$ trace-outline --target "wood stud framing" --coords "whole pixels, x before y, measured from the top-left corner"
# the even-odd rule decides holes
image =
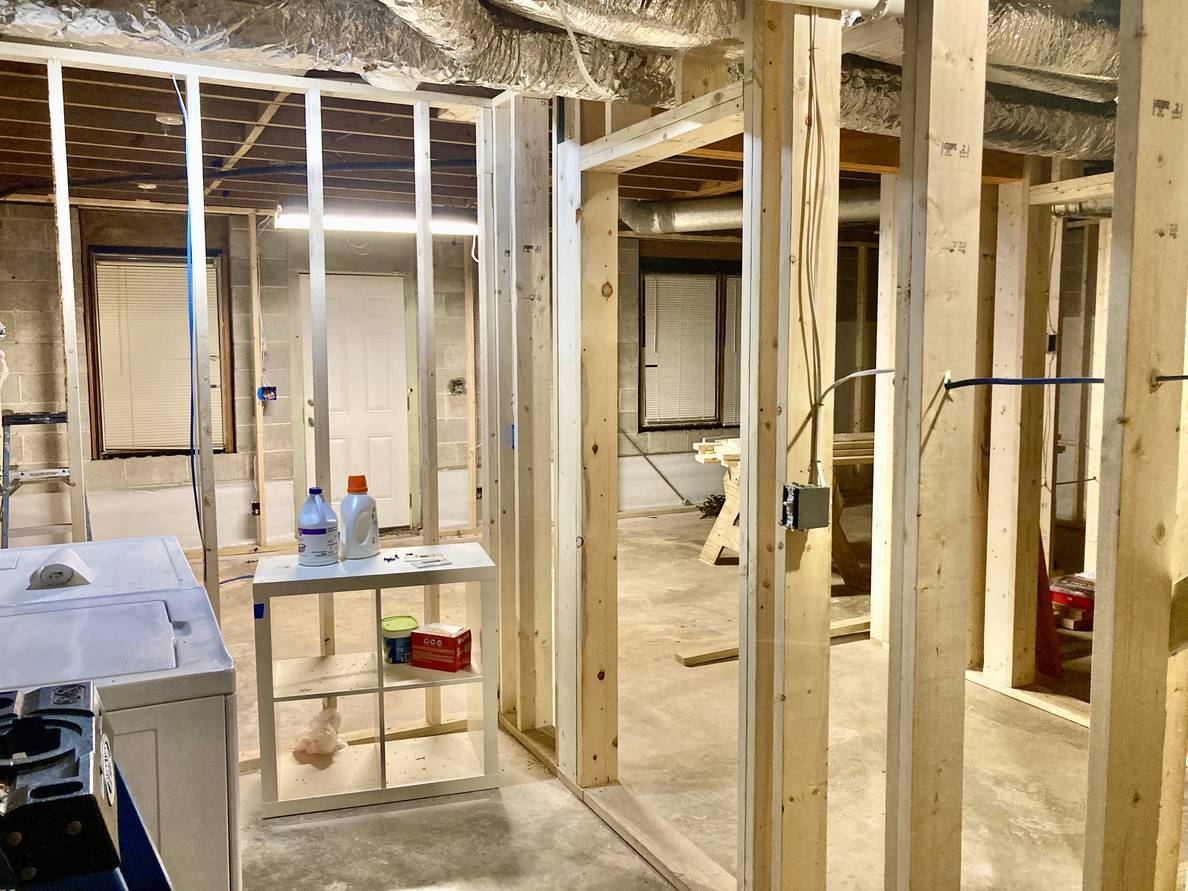
[[[186,150],[189,226],[189,250],[192,258],[191,271],[192,356],[197,458],[197,481],[199,489],[200,529],[203,551],[204,583],[217,620],[220,615],[218,544],[211,401],[210,339],[206,279],[206,233],[205,229],[201,99],[201,85],[197,75],[191,73],[185,77]]]
[[[64,352],[70,511],[72,540],[78,542],[87,540],[88,532],[83,455],[83,432],[79,378],[77,319],[74,280],[74,258],[69,195],[65,111],[62,92],[62,66],[60,60],[52,59],[47,64],[52,155],[58,274]],[[218,614],[217,565],[216,561],[215,588],[212,593],[208,583],[207,590]]]
[[[991,394],[988,527],[986,549],[984,669],[988,680],[1003,688],[1030,684],[1035,678],[1036,597],[1039,554],[1044,395],[1040,387],[993,387]],[[1048,208],[1029,205],[1030,184],[1039,178],[1038,160],[1028,160],[1028,177],[1018,183],[999,186],[996,285],[994,321],[994,376],[1036,377],[1044,375],[1048,307],[1050,226]]]
[[[895,481],[899,510],[894,517],[894,561],[889,686],[885,884],[889,888],[942,888],[960,885],[966,609],[976,540],[967,522],[976,496],[974,445],[976,441],[974,405],[966,393],[946,394],[943,379],[974,376],[975,352],[967,347],[977,319],[978,242],[987,2],[922,0],[908,7],[905,19],[900,214],[899,311],[896,323],[896,365],[903,387],[896,392]]]
[[[1118,118],[1102,440],[1097,575],[1084,878],[1085,888],[1153,887],[1155,872],[1165,729],[1170,601],[1174,570],[1183,569],[1174,546],[1177,541],[1177,469],[1181,448],[1182,384],[1155,384],[1154,375],[1184,373],[1185,302],[1188,290],[1188,115],[1188,10],[1177,0],[1127,0],[1122,6]]]
[[[327,501],[332,501],[332,485],[330,463],[328,359],[326,325],[326,255],[324,225],[323,163],[321,121],[321,93],[317,90],[309,90],[305,97],[306,151],[309,228],[309,301],[312,411],[313,421],[314,479]],[[319,595],[319,617],[320,651],[323,656],[335,653],[335,608],[333,595]]]
[[[553,696],[552,575],[552,411],[552,340],[548,181],[549,109],[545,100],[512,97],[510,101],[510,187],[512,199],[510,244],[511,278],[510,299],[514,319],[515,431],[514,457],[517,594],[516,721],[522,731],[552,725]]]
[[[740,578],[740,880],[745,887],[824,887],[828,768],[828,676],[830,633],[831,529],[788,533],[780,524],[781,486],[786,482],[832,484],[832,411],[816,397],[832,381],[836,290],[838,154],[841,26],[838,13],[758,1],[750,9],[744,127],[747,179],[744,191],[742,445],[740,552],[746,562]]]
[[[430,145],[430,109],[427,102],[419,101],[414,106],[414,128],[415,138],[414,161],[416,196],[416,259],[418,323],[417,350],[419,408],[422,540],[428,546],[440,541],[439,516],[438,443],[437,418],[437,378],[433,236],[432,231],[432,197]],[[424,623],[440,622],[440,590],[438,586],[426,586],[423,597]],[[426,688],[426,722],[432,725],[441,723],[441,700],[439,688]]]
[[[891,529],[895,500],[893,470],[894,441],[893,437],[894,395],[899,375],[879,375],[875,382],[875,451],[872,488],[871,589],[871,639],[883,643],[890,640],[891,558],[892,548]],[[880,204],[875,368],[894,368],[897,279],[897,200],[898,176],[884,173],[880,179]]]

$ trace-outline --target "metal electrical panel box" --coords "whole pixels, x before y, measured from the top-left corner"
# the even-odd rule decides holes
[[[831,487],[794,483],[784,486],[783,525],[788,529],[802,531],[810,529],[827,527],[830,521],[831,509]]]

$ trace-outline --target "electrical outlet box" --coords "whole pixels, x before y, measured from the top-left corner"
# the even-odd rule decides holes
[[[783,525],[788,529],[801,531],[817,528],[824,528],[829,525],[831,512],[831,487],[794,483],[784,486]]]

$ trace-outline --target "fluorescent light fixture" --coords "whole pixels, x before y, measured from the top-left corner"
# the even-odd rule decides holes
[[[417,220],[414,212],[329,209],[323,215],[323,227],[325,231],[395,234],[415,234]],[[434,210],[431,220],[431,232],[436,235],[478,236],[478,225],[474,218],[456,211]],[[282,205],[277,206],[274,219],[276,229],[309,230],[309,213],[304,205]]]

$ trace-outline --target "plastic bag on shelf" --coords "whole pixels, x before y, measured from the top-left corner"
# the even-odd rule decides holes
[[[337,708],[328,708],[323,710],[310,721],[298,736],[292,748],[293,754],[324,755],[332,755],[337,751],[348,746],[346,739],[340,735],[341,716]]]

